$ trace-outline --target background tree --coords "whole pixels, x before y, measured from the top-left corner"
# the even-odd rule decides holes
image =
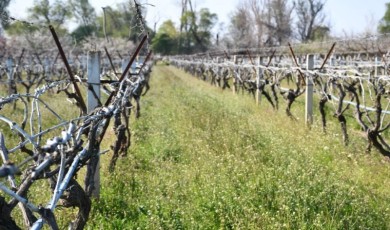
[[[199,19],[197,23],[196,30],[194,35],[195,39],[199,39],[198,44],[200,45],[199,48],[205,50],[211,46],[212,42],[212,38],[213,38],[212,34],[212,30],[216,24],[218,20],[218,18],[217,14],[213,13],[210,12],[208,8],[203,8],[198,12],[199,16]]]
[[[71,18],[71,12],[69,6],[66,1],[58,0],[54,1],[44,0],[35,0],[33,6],[28,9],[28,21],[33,23],[32,24],[28,24],[18,21],[8,25],[6,29],[7,34],[16,36],[17,35],[24,35],[27,40],[31,40],[32,36],[30,35],[34,32],[39,31],[43,34],[48,33],[47,29],[42,30],[42,25],[46,26],[51,25],[55,28],[58,33],[63,35],[67,33],[67,30],[65,26],[66,20]]]
[[[256,38],[255,40],[257,45],[255,47],[260,48],[258,47],[262,47],[266,39],[265,36],[268,32],[267,29],[264,24],[265,16],[266,16],[265,11],[266,0],[247,0],[246,4],[244,1],[245,6],[250,10],[252,16],[252,20],[255,27],[254,29]]]
[[[196,16],[195,12],[191,11],[187,11],[183,13],[180,19],[181,24],[180,35],[179,52],[182,53],[192,53],[193,51],[193,47],[195,43],[193,35],[197,35],[196,32],[197,28],[196,27]]]
[[[209,48],[212,43],[212,29],[217,24],[218,18],[216,14],[211,12],[206,8],[202,8],[199,12],[192,11],[188,11],[183,14],[181,18],[182,31],[179,38],[182,42],[179,43],[179,52],[182,53],[205,52]]]
[[[176,29],[174,24],[172,20],[167,20],[160,26],[155,36],[152,41],[152,47],[154,52],[159,53],[163,55],[166,55],[177,54],[178,31]]]
[[[1,21],[0,28],[0,34],[1,36],[3,32],[3,28],[7,27],[8,23],[8,20],[6,20],[9,16],[9,11],[8,13],[7,7],[9,6],[10,0],[1,0],[0,3],[0,17]]]
[[[38,30],[39,28],[35,26],[29,26],[22,22],[18,21],[16,21],[11,24],[7,25],[6,30],[7,34],[11,36],[12,36],[24,35],[32,33]]]
[[[298,37],[300,41],[305,42],[312,40],[323,38],[329,31],[329,27],[324,26],[325,16],[323,12],[326,1],[324,0],[298,0],[295,2],[296,8],[296,14],[297,20],[296,25],[298,33]]]
[[[96,26],[97,16],[95,10],[89,2],[88,0],[69,0],[69,3],[71,11],[79,26],[72,32],[72,37],[74,37],[75,38],[77,42],[81,41],[87,37],[88,37],[97,32],[97,24]]]
[[[294,7],[290,5],[288,0],[269,0],[264,3],[266,8],[263,23],[268,30],[267,38],[265,43],[269,46],[282,45],[286,43],[292,36],[292,22],[293,20],[292,15]]]
[[[253,23],[251,17],[250,11],[245,7],[242,5],[238,5],[238,6],[235,11],[231,17],[230,25],[228,29],[229,35],[231,39],[232,44],[234,44],[236,48],[247,48],[254,47],[255,43],[255,36],[254,38],[255,33],[253,27]]]
[[[247,0],[239,3],[235,12],[231,20],[229,30],[231,33],[233,41],[238,41],[243,38],[246,38],[240,42],[234,43],[237,48],[243,48],[247,42],[247,46],[254,48],[260,48],[266,46],[273,46],[285,44],[288,40],[292,38],[292,26],[294,5],[293,7],[288,0]]]
[[[143,28],[140,25],[138,17],[136,8],[133,1],[129,0],[129,1],[124,3],[118,4],[117,9],[114,9],[110,7],[105,7],[104,14],[97,17],[97,24],[102,28],[98,32],[98,36],[101,37],[107,36],[112,37],[116,37],[125,38],[137,44],[140,40],[140,36],[142,33]],[[148,26],[145,29],[147,33],[152,31]],[[142,8],[142,15],[146,15],[145,9],[146,8]]]
[[[183,33],[187,35],[188,31],[183,32],[185,28],[185,20],[183,20],[188,14],[188,12],[193,12],[192,4],[191,0],[181,0],[181,8],[182,6],[181,13],[180,21],[179,36],[178,51],[181,52],[183,46],[183,42],[185,42],[185,36],[183,36]]]
[[[380,33],[389,33],[390,31],[390,3],[386,3],[386,10],[385,14],[381,20],[379,24],[378,29]]]
[[[65,21],[71,17],[71,12],[69,4],[67,2],[60,0],[56,0],[52,3],[48,0],[35,0],[33,7],[28,9],[29,16],[28,17],[35,23],[43,25],[52,25],[57,28],[62,27],[65,23]]]
[[[209,48],[212,43],[212,29],[217,24],[218,18],[216,14],[210,12],[208,8],[204,8],[199,11],[195,11],[192,4],[191,0],[181,0],[182,8],[182,12],[180,20],[179,36],[178,47],[178,52],[186,54],[196,52],[204,52]]]
[[[319,26],[321,25],[313,27],[312,34],[311,38],[309,39],[312,41],[322,41],[327,39],[330,38],[330,28],[327,26]]]
[[[79,25],[88,25],[95,24],[96,18],[96,14],[95,10],[89,2],[89,0],[69,0],[70,9],[71,9],[73,15],[76,19]]]

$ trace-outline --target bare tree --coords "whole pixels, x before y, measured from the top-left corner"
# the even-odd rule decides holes
[[[10,0],[4,0],[0,1],[0,33],[1,36],[2,32],[2,28],[7,26],[8,24],[8,17],[9,13],[7,9],[8,6],[10,2]]]
[[[267,0],[248,0],[247,2],[248,8],[250,8],[254,23],[255,26],[257,47],[262,47],[264,43],[265,39],[265,34],[267,34],[267,29],[264,25],[265,15],[266,17],[265,10],[265,1]]]
[[[266,27],[267,27],[268,31],[268,36],[266,41],[266,45],[281,45],[286,43],[291,38],[292,32],[292,14],[294,7],[288,4],[289,0],[268,0],[266,3],[266,10],[265,14],[266,21],[263,22]]]
[[[316,29],[326,28],[323,25],[325,19],[325,15],[323,13],[324,7],[327,0],[298,0],[295,2],[296,8],[297,19],[297,24],[298,36],[300,40],[304,42],[306,41],[313,40],[315,36]]]
[[[180,21],[180,30],[179,45],[178,43],[179,50],[180,50],[182,46],[185,41],[183,41],[183,37],[181,36],[183,33],[183,29],[185,33],[188,33],[188,30],[185,25],[183,18],[184,18],[187,13],[188,15],[189,10],[188,9],[188,5],[189,5],[192,13],[193,13],[192,9],[192,5],[191,0],[181,0],[181,8],[182,6]]]
[[[230,32],[237,47],[243,47],[242,44],[246,44],[246,46],[256,47],[259,48],[265,46],[271,46],[285,44],[292,36],[292,14],[294,9],[294,5],[291,5],[289,0],[247,0],[239,3],[239,4],[231,19]]]
[[[246,5],[239,5],[236,10],[233,14],[231,18],[230,26],[229,27],[229,31],[232,41],[236,48],[247,48],[254,47],[255,43],[255,33],[253,29],[252,20],[250,12],[245,6]]]
[[[69,0],[69,4],[73,13],[73,14],[76,19],[80,24],[85,26],[94,24],[96,20],[96,14],[95,10],[89,2],[88,0],[78,0],[80,1],[73,0]]]
[[[29,17],[36,23],[48,25],[50,24],[56,27],[60,27],[65,23],[66,19],[70,17],[71,13],[68,4],[62,0],[51,1],[47,0],[38,0],[34,2],[33,7],[28,9]]]

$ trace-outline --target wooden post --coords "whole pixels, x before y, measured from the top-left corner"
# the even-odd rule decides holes
[[[90,51],[88,54],[88,60],[87,67],[88,75],[88,79],[87,81],[89,85],[88,88],[88,93],[87,97],[88,101],[88,112],[90,112],[95,109],[98,105],[98,102],[100,98],[100,75],[101,55],[100,51]]]
[[[347,57],[347,65],[351,65],[352,63],[352,57],[353,56],[349,55]]]
[[[332,67],[336,66],[336,60],[334,56],[333,55],[330,59],[330,66],[332,66]]]
[[[129,58],[126,57],[122,59],[122,63],[121,66],[122,72],[124,72],[129,62]]]
[[[6,64],[7,68],[8,82],[8,94],[10,95],[16,93],[15,91],[14,93],[14,61],[11,55],[7,59]]]
[[[261,62],[261,60],[262,59],[258,58],[258,65],[256,69],[256,103],[258,106],[261,102],[261,96],[260,87],[260,83],[262,76],[262,70],[260,66]]]
[[[236,94],[237,92],[236,83],[237,85],[235,73],[233,72],[232,75],[233,73],[233,94]],[[235,54],[233,58],[234,65],[237,65],[237,57]],[[235,67],[231,68],[233,71],[235,70],[236,67],[234,66]]]
[[[99,105],[100,95],[100,69],[101,61],[100,63],[101,55],[100,51],[88,51],[87,66],[87,73],[88,77],[87,82],[88,82],[87,105],[88,114],[95,109]],[[94,178],[94,189],[92,192],[92,197],[99,199],[100,193],[100,160],[98,155],[98,158]],[[100,153],[98,148],[96,154]]]
[[[220,64],[222,60],[222,58],[220,57],[216,57],[215,59],[215,63],[216,69],[215,67],[216,73],[214,81],[216,82],[214,82],[216,87],[221,87],[222,89],[221,80],[221,69]],[[218,79],[220,80],[217,80]]]
[[[307,125],[311,125],[313,122],[313,87],[313,82],[311,77],[306,77],[306,87],[305,114],[305,121]],[[313,70],[314,68],[314,55],[310,54],[307,57],[307,69],[309,70]]]
[[[378,74],[378,58],[379,57],[375,56],[375,62],[374,69],[375,67],[374,71],[375,69],[374,75],[375,73],[375,78],[377,78]]]
[[[44,60],[44,66],[45,76],[46,80],[51,80],[51,66],[50,59],[46,56]]]

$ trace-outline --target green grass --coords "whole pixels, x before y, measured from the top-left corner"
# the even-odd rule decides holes
[[[351,118],[347,121],[351,144],[347,147],[343,146],[339,124],[331,115],[334,108],[328,103],[328,129],[326,135],[322,131],[318,110],[315,110],[313,126],[309,129],[304,126],[304,95],[292,106],[292,113],[299,119],[296,123],[285,115],[285,104],[280,97],[280,111],[274,111],[264,98],[258,107],[251,96],[233,95],[230,90],[223,91],[172,67],[157,65],[152,73],[151,91],[141,100],[142,107],[140,120],[131,119],[132,143],[128,156],[119,160],[116,170],[112,175],[107,171],[111,154],[102,156],[101,186],[101,199],[93,202],[93,209],[86,229],[390,229],[389,219],[390,195],[390,166],[388,161],[375,151],[370,154],[365,153],[366,142]],[[67,120],[77,116],[79,111],[73,106],[63,106],[64,97],[47,94],[42,98]],[[29,199],[36,204],[46,204],[50,191],[46,181],[39,181],[29,193]],[[62,229],[66,229],[69,219],[74,218],[75,210],[58,208],[55,213]],[[18,122],[22,120],[21,109],[13,111],[10,105],[1,111]],[[44,127],[50,127],[59,121],[42,107]],[[0,127],[6,137],[7,145],[15,145],[18,141],[10,142],[15,136],[3,122]],[[109,130],[101,150],[108,149],[114,140],[113,131]],[[21,214],[13,215],[21,225]],[[52,133],[44,136],[43,141],[54,134]],[[79,173],[80,182],[83,177],[83,171]]]
[[[361,135],[351,135],[351,145],[344,148],[340,136],[340,130],[336,122],[329,122],[327,135],[322,133],[318,116],[312,129],[304,128],[302,100],[293,105],[293,114],[300,119],[295,123],[285,116],[283,103],[278,111],[273,111],[265,101],[258,107],[250,96],[233,95],[230,91],[222,91],[196,79],[172,67],[156,66],[153,72],[151,90],[142,100],[141,118],[131,122],[133,136],[131,149],[128,156],[119,160],[115,173],[109,175],[107,168],[109,156],[104,156],[102,164],[102,187],[100,201],[94,203],[87,229],[389,229],[389,200],[390,170],[389,163],[376,152],[367,155],[364,151],[365,142]]]

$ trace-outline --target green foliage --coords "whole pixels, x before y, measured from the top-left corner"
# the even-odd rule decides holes
[[[26,24],[22,22],[18,21],[8,25],[6,29],[8,35],[13,36],[15,36],[23,34],[35,32],[39,30],[39,28],[35,26]]]
[[[216,14],[215,13],[211,13],[208,8],[202,8],[199,12],[200,16],[199,25],[199,30],[201,31],[210,32],[211,30],[217,22],[218,18]]]
[[[385,14],[381,20],[379,24],[378,29],[380,33],[389,33],[390,31],[390,3],[386,3],[386,10]]]
[[[212,33],[211,31],[218,19],[216,14],[212,13],[206,8],[202,8],[199,12],[185,11],[181,18],[181,26],[180,31],[177,31],[174,24],[171,20],[167,20],[161,25],[152,42],[153,50],[164,55],[182,53],[204,52],[209,48],[212,43]]]
[[[94,8],[90,5],[89,0],[69,0],[70,7],[73,15],[76,19],[82,26],[86,26],[95,24],[96,20],[96,13]]]
[[[311,37],[311,41],[323,41],[329,38],[330,38],[330,28],[326,26],[317,26],[313,28]]]
[[[327,135],[323,134],[320,127],[315,125],[308,131],[300,121],[292,122],[286,118],[284,111],[274,111],[265,103],[258,108],[251,97],[239,96],[210,86],[172,67],[159,66],[154,69],[151,84],[153,89],[142,100],[143,111],[141,118],[132,122],[133,145],[128,157],[121,159],[114,174],[103,177],[102,199],[94,205],[87,229],[388,229],[389,184],[390,168],[388,162],[381,162],[380,154],[365,155],[362,150],[364,143],[361,137],[351,137],[351,146],[346,149],[340,141],[338,124],[329,124]],[[303,116],[302,108],[296,108],[295,115]],[[101,167],[106,168],[104,160]]]
[[[177,52],[178,33],[173,22],[174,21],[168,20],[164,22],[163,22],[155,36],[152,41],[152,45],[153,49],[154,52],[159,53],[163,55],[167,55],[176,54]]]
[[[90,4],[88,0],[77,1],[75,0],[58,0],[54,1],[44,0],[36,0],[32,8],[28,9],[28,20],[39,26],[40,25],[52,25],[58,30],[64,30],[65,21],[74,17],[79,25],[71,34],[78,42],[94,34],[98,37],[110,37],[125,38],[137,44],[140,40],[140,34],[143,32],[140,26],[140,23],[135,6],[133,1],[128,1],[117,5],[117,10],[106,6],[103,14],[96,16],[95,10]],[[11,35],[19,35],[29,33],[36,30],[36,27],[24,25],[21,22],[15,22],[7,28],[7,32]],[[150,33],[151,29],[147,27],[145,31]],[[144,16],[146,12],[142,12]]]
[[[97,29],[95,25],[86,25],[84,26],[82,25],[78,27],[71,33],[71,35],[78,43],[82,41],[88,37],[93,35],[93,34],[97,33]]]
[[[35,0],[33,7],[28,9],[28,21],[33,23],[29,24],[18,21],[8,25],[6,28],[7,33],[10,35],[27,35],[27,36],[33,32],[39,31],[41,25],[52,25],[56,30],[59,34],[63,34],[68,33],[64,26],[67,19],[71,19],[71,12],[68,4],[67,4],[61,0],[57,0],[51,3],[49,0]]]
[[[140,35],[142,31],[135,7],[134,6],[134,2],[130,1],[126,3],[122,3],[118,5],[117,10],[115,10],[110,7],[105,7],[105,14],[98,16],[97,20],[100,27],[99,33],[97,35],[100,37],[105,37],[103,36],[126,38],[136,43],[140,42]],[[147,30],[146,32],[150,31],[150,28],[144,28]],[[106,33],[103,33],[105,29]]]
[[[96,27],[97,18],[95,10],[89,2],[89,0],[69,0],[70,10],[71,8],[72,15],[77,21],[79,25],[71,34],[71,36],[77,41],[75,42],[80,42],[97,32],[97,25]]]
[[[164,33],[157,33],[155,37],[153,38],[152,43],[152,47],[154,52],[164,55],[167,55],[176,54],[177,46],[177,42],[176,44],[177,39],[170,37],[168,34]]]
[[[207,50],[212,43],[211,38],[212,38],[212,34],[211,30],[215,25],[218,19],[217,15],[215,13],[211,13],[207,8],[202,8],[199,12],[187,11],[183,13],[180,20],[181,22],[179,42],[179,53],[183,53],[187,54],[192,53],[203,52]]]
[[[158,32],[160,34],[167,34],[169,37],[174,38],[178,36],[178,31],[176,30],[174,22],[172,20],[168,20],[164,22],[163,22],[161,26],[159,27]]]
[[[28,9],[29,14],[29,18],[30,18],[36,23],[46,25],[52,25],[56,27],[62,26],[65,22],[65,20],[71,18],[71,13],[69,5],[61,0],[57,0],[52,3],[48,0],[36,0],[32,8]]]

